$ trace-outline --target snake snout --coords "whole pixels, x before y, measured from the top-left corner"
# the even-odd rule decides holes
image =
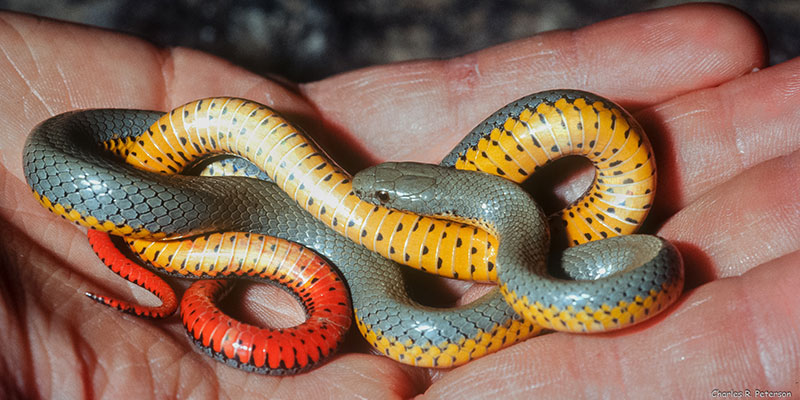
[[[359,172],[354,176],[352,181],[353,185],[353,191],[357,196],[363,200],[373,204],[383,204],[389,200],[387,189],[383,187],[386,182],[382,182],[378,176],[377,166],[373,166],[365,169]]]

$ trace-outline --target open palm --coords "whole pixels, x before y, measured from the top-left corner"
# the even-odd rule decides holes
[[[422,61],[369,68],[298,86],[267,80],[205,54],[180,48],[162,49],[124,35],[13,14],[0,14],[0,80],[3,84],[0,115],[5,134],[0,137],[0,322],[0,384],[4,391],[27,397],[231,397],[308,398],[354,396],[370,398],[408,397],[422,392],[447,398],[501,396],[527,397],[560,393],[568,397],[608,395],[623,390],[629,397],[707,397],[715,390],[800,390],[800,290],[800,133],[799,59],[761,70],[766,56],[761,36],[750,20],[727,7],[685,6],[618,18],[575,31],[552,32],[445,61]],[[635,113],[652,140],[659,166],[659,197],[651,217],[658,234],[675,242],[685,257],[688,289],[675,307],[639,328],[594,336],[551,334],[535,338],[442,374],[404,366],[386,358],[354,350],[364,346],[355,334],[345,350],[317,370],[293,377],[266,377],[232,369],[193,350],[177,318],[160,321],[141,320],[91,303],[82,292],[118,293],[144,303],[152,299],[106,270],[92,252],[81,229],[52,216],[35,202],[22,176],[21,150],[27,133],[40,121],[67,110],[106,107],[166,110],[196,98],[224,95],[248,98],[270,105],[304,128],[344,166],[355,169],[386,159],[436,162],[477,123],[499,107],[526,94],[553,88],[579,88],[609,97]],[[263,323],[282,313],[300,319],[300,308],[278,290],[258,286],[236,299],[251,306],[240,313]]]

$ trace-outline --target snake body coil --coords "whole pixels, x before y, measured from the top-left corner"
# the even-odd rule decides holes
[[[301,209],[274,184],[246,178],[222,177],[167,176],[134,168],[98,151],[103,142],[138,138],[162,113],[123,110],[92,110],[58,115],[38,126],[29,137],[25,147],[25,170],[28,181],[42,203],[61,215],[76,216],[77,223],[114,232],[144,234],[149,233],[155,237],[165,237],[164,227],[174,228],[177,235],[201,234],[207,230],[254,232],[280,237],[303,245],[322,255],[339,268],[348,283],[358,323],[367,328],[365,334],[370,342],[379,344],[383,353],[410,364],[441,367],[459,364],[538,333],[540,328],[520,320],[497,291],[467,306],[446,310],[420,306],[407,294],[400,266],[329,230],[324,224]],[[169,212],[164,204],[168,202],[178,206]],[[86,203],[80,193],[98,201]]]
[[[644,235],[626,235],[591,242],[567,249],[555,264],[565,278],[556,278],[548,272],[549,233],[544,214],[526,192],[509,180],[486,174],[415,163],[386,163],[358,172],[353,181],[359,196],[374,203],[424,215],[467,220],[486,227],[499,239],[498,260],[498,280],[502,294],[517,313],[545,328],[574,332],[595,332],[611,330],[645,320],[673,302],[682,288],[682,263],[676,248],[660,237]]]
[[[45,121],[32,131],[24,149],[25,177],[42,204],[57,214],[90,228],[141,240],[131,242],[137,254],[152,262],[168,256],[169,243],[154,240],[223,231],[250,232],[280,237],[312,249],[337,266],[349,284],[357,325],[369,343],[386,355],[412,365],[445,367],[460,364],[540,332],[541,326],[518,317],[497,290],[466,306],[445,310],[421,306],[408,296],[398,262],[446,276],[486,281],[498,280],[498,240],[485,230],[463,223],[425,217],[370,204],[354,194],[351,178],[290,123],[266,106],[240,99],[212,98],[191,102],[166,114],[131,110],[92,110],[62,114]],[[598,173],[590,191],[559,216],[566,222],[570,239],[576,243],[630,232],[642,221],[652,202],[655,172],[650,149],[639,128],[619,107],[591,94],[573,91],[552,91],[521,99],[496,113],[477,128],[443,162],[467,169],[483,170],[520,180],[547,162],[567,154],[584,154],[595,163]],[[237,177],[199,177],[175,175],[208,153],[224,153],[241,155],[260,167],[275,184]],[[557,308],[554,318],[569,326],[575,315],[562,315]],[[634,301],[603,292],[612,301]],[[122,164],[100,147],[126,159]],[[682,274],[670,289],[680,291]]]

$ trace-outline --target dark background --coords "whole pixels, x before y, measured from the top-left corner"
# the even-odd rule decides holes
[[[678,0],[642,0],[620,1],[579,0],[543,1],[506,0],[498,1],[446,0],[345,0],[341,1],[307,0],[223,0],[219,1],[197,0],[160,1],[148,0],[0,0],[0,8],[104,27],[137,35],[163,46],[187,46],[217,55],[260,74],[278,74],[299,82],[316,80],[341,72],[365,66],[419,58],[443,58],[459,55],[500,43],[554,29],[575,28],[613,17],[654,8],[686,3]],[[766,0],[760,1],[728,0],[721,2],[742,9],[754,18],[764,30],[770,49],[770,64],[776,64],[800,54],[800,0]]]

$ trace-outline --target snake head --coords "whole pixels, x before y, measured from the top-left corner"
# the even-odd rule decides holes
[[[434,199],[434,190],[441,167],[424,164],[405,162],[387,162],[363,170],[356,174],[353,180],[354,192],[363,200],[378,205],[402,209],[414,209],[413,204],[420,202],[428,202]]]

